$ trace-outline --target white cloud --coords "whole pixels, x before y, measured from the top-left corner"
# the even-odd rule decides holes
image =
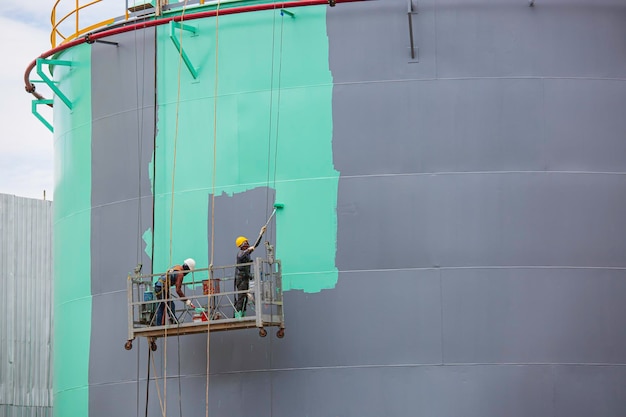
[[[49,131],[31,112],[31,103],[34,97],[25,92],[23,78],[24,72],[29,63],[41,54],[51,49],[50,38],[51,25],[50,16],[55,0],[2,0],[2,7],[0,11],[0,36],[4,58],[0,71],[0,193],[35,198],[42,198],[44,189],[49,200],[53,196],[53,136]],[[81,13],[79,23],[83,27],[114,17],[123,16],[126,2],[122,0],[102,0],[101,2],[87,8]],[[75,7],[75,0],[60,0],[57,12],[57,20]],[[51,91],[43,84],[36,84],[38,92],[48,98],[52,97]],[[38,106],[39,111],[51,122],[53,112],[45,106]],[[64,29],[64,34],[69,35],[73,33],[75,22],[73,17],[67,20],[69,27]],[[38,78],[33,70],[30,79]],[[86,4],[88,0],[79,0],[81,5]],[[129,0],[129,4],[135,4],[134,0]]]
[[[0,11],[0,17],[14,21],[24,23],[30,26],[44,30],[50,28],[50,19],[51,9],[54,2],[49,0],[36,0],[32,1],[10,0],[2,0],[2,8]]]
[[[42,198],[44,188],[49,199],[53,194],[53,135],[31,113],[31,102],[33,97],[25,92],[23,78],[24,72],[29,63],[39,55],[50,48],[48,32],[38,27],[4,17],[0,17],[0,37],[3,41],[4,62],[0,67],[0,139],[0,193],[36,198]],[[38,88],[47,98],[51,96],[47,89],[38,84]],[[50,109],[41,108],[41,113],[51,119]]]
[[[51,28],[51,18],[52,8],[57,0],[32,0],[28,1],[20,0],[2,0],[2,8],[0,11],[0,16],[25,23],[31,26],[38,27],[49,32]],[[85,27],[112,17],[123,16],[126,2],[125,0],[101,0],[101,1],[80,10],[79,17],[79,23],[80,27]],[[76,0],[60,0],[57,5],[56,10],[56,19],[58,20],[76,8]],[[75,27],[75,14],[65,20]],[[81,6],[92,2],[94,0],[79,0],[79,5]],[[129,4],[133,4],[134,0],[128,0]]]

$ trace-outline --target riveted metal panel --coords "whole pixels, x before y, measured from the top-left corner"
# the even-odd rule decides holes
[[[0,292],[0,373],[0,414],[7,416],[47,416],[52,414],[52,374],[51,359],[52,337],[52,202],[9,195],[0,194],[0,265],[2,288]]]

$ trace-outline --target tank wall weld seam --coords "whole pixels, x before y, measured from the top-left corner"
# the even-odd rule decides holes
[[[58,304],[58,306],[64,306],[64,305],[78,301],[90,299],[94,296],[91,295],[87,295],[89,296],[84,296],[75,298],[68,300],[63,301],[62,303]]]
[[[390,83],[415,82],[444,81],[461,81],[484,80],[569,80],[592,81],[626,81],[626,78],[618,77],[597,77],[549,76],[481,76],[471,77],[444,77],[412,78],[396,79],[374,80],[348,81],[339,81],[334,83],[334,86],[375,84]]]
[[[122,204],[135,201],[148,199],[152,202],[152,195],[145,195],[139,198],[135,197],[131,198],[112,201],[105,203],[94,205],[92,205],[91,209],[97,209],[106,207],[110,207],[118,204]],[[179,191],[175,193],[179,194]]]
[[[433,367],[433,368],[446,367],[506,366],[511,367],[527,366],[536,367],[621,367],[626,366],[626,363],[537,363],[533,362],[523,363],[513,363],[438,363],[390,364],[356,365],[330,366],[277,368],[273,369],[268,368],[236,371],[229,371],[210,373],[211,376],[246,374],[259,373],[283,372],[306,371],[316,371],[346,369],[368,369],[391,368],[418,368]],[[110,386],[124,384],[136,384],[138,379],[128,379],[120,381],[90,383],[90,386]],[[191,373],[182,375],[172,374],[168,374],[167,380],[175,380],[180,378],[197,377],[205,377],[206,373]],[[150,381],[158,380],[162,382],[163,376],[158,377],[151,377]],[[146,377],[140,377],[139,382],[146,382]],[[73,388],[65,391],[69,391],[80,388]]]
[[[365,369],[394,368],[457,367],[496,366],[500,366],[517,367],[521,366],[542,367],[621,367],[626,366],[626,363],[442,363],[427,363],[425,364],[409,364],[363,365],[329,366],[290,368],[260,369],[236,371],[230,371],[210,373],[211,376],[246,374],[259,373],[283,372],[306,371],[317,371],[343,369]],[[91,383],[90,386],[108,386],[124,384],[136,384],[138,379],[128,379],[121,381]],[[206,373],[180,374],[168,374],[167,380],[175,380],[180,378],[197,377],[205,377]],[[151,378],[150,381],[158,380],[162,382],[163,376],[155,378]],[[146,377],[140,377],[139,382],[146,382]]]
[[[268,187],[267,180],[262,181],[224,185],[216,184],[216,192],[222,192],[231,193],[239,192],[242,186],[247,188]],[[333,176],[322,176],[318,177],[311,177],[282,180],[275,180],[275,184],[283,184],[300,182],[305,181],[320,181],[335,180],[338,178]],[[206,191],[210,193],[211,187],[202,187],[186,190],[176,191],[176,195],[182,195],[186,193]],[[159,198],[167,197],[171,196],[171,192],[162,192],[160,193],[156,193],[154,197]],[[271,184],[268,188],[274,188]],[[229,191],[231,189],[234,191]]]
[[[145,111],[148,110],[154,110],[152,109],[156,106],[153,105],[149,105],[151,106],[146,106],[142,107],[132,108],[125,110],[112,113],[108,113],[99,117],[93,119],[93,122],[105,120],[122,115],[129,114],[133,114],[143,110]]]
[[[527,171],[440,171],[426,172],[404,173],[367,174],[353,175],[344,175],[340,176],[341,179],[356,178],[379,178],[390,177],[413,176],[424,176],[447,175],[488,175],[511,174],[552,174],[575,175],[626,175],[626,171],[565,171],[543,170],[529,170]]]
[[[552,269],[556,270],[563,269],[577,269],[600,270],[626,270],[626,266],[575,266],[561,265],[553,266],[531,265],[512,265],[508,266],[449,266],[427,267],[390,268],[384,269],[363,269],[341,270],[338,272],[343,273],[353,273],[376,272],[376,273],[383,272],[410,271],[446,270],[469,270],[492,269]]]
[[[204,100],[205,99],[212,99],[216,96],[212,94],[205,94],[186,98],[181,98],[180,101],[172,99],[173,100],[164,100],[158,103],[158,107],[170,105],[175,105],[178,103],[186,103]],[[290,86],[281,86],[280,91],[282,92],[286,91],[303,89],[307,90],[313,88],[327,88],[335,86],[335,83],[317,83],[315,84],[302,84]],[[263,89],[243,90],[217,94],[217,98],[233,97],[250,94],[269,93],[273,91],[269,88],[261,88]],[[209,110],[206,114],[212,114]]]
[[[93,294],[92,297],[95,298],[97,297],[110,295],[124,293],[122,294],[126,294],[128,290],[124,289],[122,290],[118,290],[110,291],[99,293]],[[133,274],[129,272],[130,276],[131,275]]]
[[[411,173],[364,174],[366,175],[341,175],[339,179],[372,178],[397,177],[408,176],[460,175],[486,175],[509,174],[573,174],[584,175],[588,174],[599,175],[626,175],[626,172],[578,171],[460,171],[456,172],[448,171],[443,171],[439,172]],[[250,188],[261,187],[267,187],[267,181],[261,181],[248,183],[221,185],[216,185],[216,188],[227,193],[229,189],[238,190],[243,186]],[[314,181],[335,180],[334,176],[322,176],[314,177],[276,180],[275,184],[285,184],[306,181]],[[176,195],[182,195],[187,193],[209,191],[210,187],[202,187],[186,190],[176,191]],[[93,206],[93,208],[103,207],[135,200],[138,198],[130,198]],[[171,197],[171,192],[162,192],[154,195],[155,198]],[[150,196],[143,196],[142,199],[151,198]]]
[[[54,224],[56,225],[61,223],[65,220],[73,217],[80,214],[91,211],[92,207],[88,207],[83,209],[82,209],[72,212],[65,216],[59,218]]]
[[[294,276],[305,275],[324,274],[333,273],[336,271],[332,270],[329,270],[325,271],[308,271],[300,272],[284,273],[281,275],[286,276]]]
[[[347,369],[363,369],[386,368],[397,368],[446,367],[457,367],[496,366],[509,366],[513,367],[524,366],[543,367],[550,366],[573,367],[571,366],[590,367],[621,367],[626,366],[626,363],[553,363],[547,362],[543,363],[539,362],[522,362],[518,363],[514,362],[508,363],[464,363],[457,362],[453,363],[426,363],[422,364],[418,363],[410,364],[384,364],[362,365],[323,366],[315,367],[285,368],[265,369],[234,371],[220,372],[210,375],[221,375],[264,372],[275,372],[311,371],[324,370]],[[204,375],[206,374],[188,374],[191,375]]]
[[[450,171],[440,171],[442,172],[406,173],[370,174],[358,175],[341,175],[339,179],[372,178],[397,177],[408,176],[423,176],[446,175],[486,175],[509,174],[545,174],[600,175],[626,175],[626,172],[578,171],[460,171],[456,172]],[[216,188],[223,192],[229,193],[229,189],[233,189],[235,193],[243,186],[248,188],[263,187],[267,187],[267,181],[222,185],[216,184]],[[318,177],[313,177],[276,180],[275,184],[286,184],[307,181],[316,181],[335,180],[337,177],[329,176],[322,176]],[[195,192],[210,191],[210,187],[202,187],[186,190],[176,191],[177,196],[182,194]],[[102,207],[127,201],[135,200],[135,198],[102,204],[94,207]],[[162,192],[155,194],[155,198],[171,197],[171,192]],[[147,198],[150,196],[145,196],[141,198]]]

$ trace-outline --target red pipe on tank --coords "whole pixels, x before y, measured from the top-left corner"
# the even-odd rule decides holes
[[[81,44],[86,42],[91,43],[99,39],[139,29],[147,28],[169,23],[171,21],[184,21],[217,16],[267,10],[308,6],[364,1],[366,0],[306,0],[302,1],[294,1],[275,3],[260,4],[207,11],[155,20],[148,21],[126,25],[83,36],[45,52],[40,55],[28,65],[24,75],[25,90],[39,99],[45,99],[35,91],[35,85],[30,82],[30,74],[32,70],[36,65],[36,60],[40,58],[47,58],[64,50]],[[53,107],[50,103],[48,106]]]

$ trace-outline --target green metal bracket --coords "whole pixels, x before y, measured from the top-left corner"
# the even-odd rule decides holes
[[[289,11],[285,9],[280,9],[281,16],[283,16],[285,14],[289,15],[290,17],[295,18],[295,13]]]
[[[46,83],[45,81],[41,80],[32,79],[28,81],[33,84],[38,83]],[[58,83],[58,81],[53,81],[54,83]]]
[[[37,100],[33,100],[31,110],[34,116],[42,122],[52,133],[54,132],[53,127],[37,110],[37,106],[41,104],[49,105],[53,104],[53,100],[51,99],[39,99]]]
[[[195,27],[183,24],[179,22],[170,21],[170,37],[180,55],[181,55],[184,62],[194,79],[197,79],[198,73],[196,69],[193,66],[188,56],[182,47],[179,40],[176,35],[175,30],[178,29],[190,32],[194,35],[197,33],[197,29]]]
[[[51,65],[58,65],[71,66],[74,64],[70,61],[38,58],[36,62],[36,72],[41,78],[53,91],[66,105],[71,111],[72,107],[72,104],[68,98],[61,92],[59,88],[55,85],[56,83],[45,74],[42,67],[44,64]]]

